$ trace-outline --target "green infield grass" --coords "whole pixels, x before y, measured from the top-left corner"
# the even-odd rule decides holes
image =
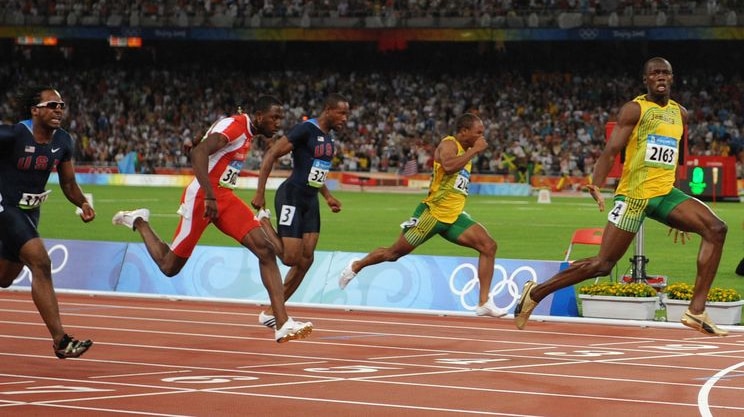
[[[560,197],[553,193],[551,204],[538,204],[536,197],[470,196],[465,211],[485,226],[498,243],[497,258],[562,260],[574,229],[588,227],[604,227],[607,214],[598,211],[596,204],[587,194],[583,197]],[[97,218],[89,224],[83,224],[75,214],[75,208],[65,198],[57,186],[50,186],[54,190],[42,210],[40,233],[46,238],[104,241],[142,242],[137,233],[111,224],[112,215],[119,210],[145,207],[151,210],[150,224],[166,242],[170,242],[178,219],[176,212],[183,189],[172,187],[87,186],[83,190],[93,194]],[[424,194],[345,191],[335,191],[334,195],[343,203],[342,212],[333,214],[321,200],[322,229],[318,250],[327,251],[366,252],[380,246],[388,246],[396,239],[400,231],[399,224],[407,219]],[[699,237],[692,234],[692,240],[683,245],[679,242],[675,244],[666,227],[654,221],[646,221],[645,226],[645,256],[650,260],[646,267],[648,275],[666,275],[670,282],[694,280]],[[742,228],[744,204],[719,202],[710,206],[729,224],[729,232],[715,286],[735,288],[744,295],[744,277],[735,276],[734,270],[744,254],[744,232]],[[478,256],[473,250],[454,245],[436,236],[416,250],[417,254],[456,256]],[[212,246],[234,246],[238,244],[211,226],[199,243]],[[572,260],[595,255],[598,246],[577,246],[572,253]],[[618,264],[619,275],[628,274],[635,249],[632,244],[626,255]],[[253,197],[253,190],[238,190],[238,194],[248,202]],[[267,201],[273,201],[273,192],[267,192]]]

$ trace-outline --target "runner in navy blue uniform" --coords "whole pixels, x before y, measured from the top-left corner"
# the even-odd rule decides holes
[[[349,112],[349,101],[339,94],[331,94],[325,99],[323,110],[320,116],[303,122],[295,126],[288,135],[281,138],[268,149],[261,164],[256,194],[251,202],[254,208],[258,209],[262,227],[283,263],[291,267],[284,280],[284,296],[287,301],[298,288],[314,261],[314,252],[318,242],[320,229],[319,192],[325,199],[333,213],[341,211],[341,204],[330,192],[324,183],[330,170],[334,151],[334,137],[331,130],[338,131],[345,126]],[[265,188],[267,180],[276,161],[292,151],[293,168],[290,175],[278,188],[275,198],[275,209],[277,225],[276,232],[272,227],[269,219],[270,213],[265,207]],[[259,322],[268,327],[274,327],[275,321],[271,309],[259,314]]]
[[[90,340],[77,340],[67,335],[62,326],[58,304],[52,280],[51,261],[37,229],[40,217],[41,206],[53,190],[46,190],[48,178],[53,169],[57,170],[61,189],[67,199],[82,210],[80,217],[85,223],[93,220],[96,214],[76,182],[72,159],[73,145],[71,136],[60,127],[65,111],[66,105],[57,91],[50,87],[40,87],[31,90],[22,100],[23,117],[31,117],[15,125],[0,125],[0,288],[10,287],[26,265],[32,276],[32,298],[53,339],[54,354],[61,359],[79,357],[93,344]]]

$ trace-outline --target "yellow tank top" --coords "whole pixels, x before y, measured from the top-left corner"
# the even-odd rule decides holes
[[[457,218],[463,211],[468,193],[468,188],[472,163],[469,161],[466,166],[456,173],[446,174],[441,164],[435,161],[433,165],[433,169],[428,196],[422,201],[428,206],[433,217],[439,221],[445,223],[454,223]],[[441,140],[444,141],[452,140],[457,146],[457,156],[462,155],[465,151],[459,142],[452,136],[448,136]]]
[[[672,100],[664,107],[648,100],[643,95],[637,97],[633,100],[641,105],[641,114],[639,120],[631,134],[625,149],[625,158],[621,178],[617,188],[616,194],[639,199],[648,199],[669,193],[674,185],[679,155],[679,146],[684,130],[681,112],[679,104]]]

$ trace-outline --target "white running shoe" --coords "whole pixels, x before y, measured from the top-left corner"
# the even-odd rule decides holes
[[[303,339],[309,336],[313,330],[313,326],[311,322],[303,322],[295,321],[290,317],[281,328],[275,331],[275,340],[279,343],[284,343],[290,341],[290,340]]]
[[[256,216],[258,221],[260,222],[261,220],[265,218],[267,219],[271,219],[271,213],[269,209],[259,209],[259,210]]]
[[[353,263],[359,260],[358,258],[352,258],[345,268],[342,270],[339,280],[339,287],[343,290],[349,283],[352,280],[356,277],[357,273],[353,272],[352,267]]]
[[[479,316],[504,317],[507,313],[507,311],[495,305],[492,300],[489,299],[487,302],[482,305],[477,307],[475,310],[476,315]]]
[[[260,324],[269,328],[275,328],[276,323],[276,319],[273,315],[269,315],[262,311],[259,315],[258,320],[259,324]]]
[[[130,211],[120,211],[115,214],[112,219],[113,225],[122,225],[135,230],[134,223],[137,218],[141,218],[145,221],[149,221],[150,210],[143,208]]]

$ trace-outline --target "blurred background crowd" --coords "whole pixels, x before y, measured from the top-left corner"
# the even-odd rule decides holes
[[[643,61],[658,54],[669,59],[674,66],[676,82],[671,96],[690,110],[688,148],[693,155],[732,155],[744,161],[744,82],[741,76],[744,54],[736,42],[586,43],[416,43],[398,51],[380,51],[378,45],[356,42],[152,42],[148,48],[125,50],[79,41],[54,48],[26,47],[7,42],[0,44],[0,117],[4,123],[18,122],[17,95],[30,85],[48,84],[56,87],[69,105],[65,126],[76,140],[78,165],[113,167],[135,156],[137,172],[150,173],[159,168],[182,168],[191,165],[182,145],[200,136],[215,120],[235,112],[239,104],[248,110],[260,94],[273,94],[285,101],[284,133],[302,120],[319,115],[324,96],[337,91],[350,99],[352,110],[345,130],[337,132],[336,170],[404,173],[425,172],[432,167],[432,152],[441,137],[452,133],[454,118],[466,111],[477,112],[485,122],[489,149],[474,160],[474,173],[512,174],[520,182],[532,175],[588,176],[605,143],[605,128],[625,101],[645,92],[640,74]],[[502,8],[512,4],[524,8],[618,10],[631,7],[643,12],[676,6],[703,10],[707,7],[730,8],[744,2],[708,1],[496,1],[379,1],[327,0],[309,1],[173,0],[167,3],[195,14],[229,7],[248,14],[271,6],[286,13],[299,6],[325,13],[344,7],[350,13],[376,13],[387,6],[409,14]],[[32,16],[48,17],[95,10],[102,16],[139,9],[163,15],[162,2],[103,0],[10,0],[4,18],[19,11],[27,19]],[[245,168],[257,169],[270,138],[258,138]],[[738,178],[744,177],[744,163],[738,163]],[[697,51],[694,59],[689,52],[693,44]],[[279,162],[288,168],[289,158]]]
[[[736,0],[684,0],[680,1],[662,0],[164,0],[5,0],[6,4],[0,17],[5,24],[20,25],[49,25],[166,26],[181,27],[204,26],[231,27],[254,27],[269,24],[273,25],[296,24],[287,19],[298,19],[301,26],[313,25],[312,19],[353,19],[355,24],[391,27],[415,24],[422,18],[466,18],[458,24],[485,26],[560,26],[567,23],[561,20],[560,13],[581,13],[585,22],[603,22],[612,25],[610,21],[592,19],[613,16],[617,19],[651,15],[663,19],[662,24],[674,24],[677,18],[695,14],[703,15],[729,25],[737,23],[737,15],[744,11],[744,4]]]

